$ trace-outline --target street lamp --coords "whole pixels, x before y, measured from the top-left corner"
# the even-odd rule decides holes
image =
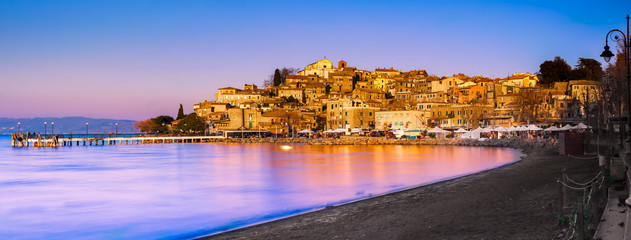
[[[115,123],[115,137],[117,137],[117,134],[118,130],[117,132],[118,124],[119,123]]]
[[[18,122],[18,133],[21,132],[21,122]]]
[[[86,121],[86,138],[88,138],[88,124]]]
[[[44,122],[45,130],[45,132],[44,137],[47,133],[47,122]]]
[[[51,122],[51,134],[54,135],[54,122]]]
[[[629,56],[630,54],[631,41],[629,33],[629,14],[626,18],[627,22],[626,34],[620,30],[614,29],[608,32],[606,36],[606,44],[604,50],[600,56],[604,58],[605,61],[609,62],[614,55],[609,49],[608,42],[610,34],[614,33],[612,40],[617,41],[622,40],[624,49],[624,59],[626,63],[627,73],[627,77],[626,75],[628,85],[627,88],[628,93],[627,98],[627,124],[631,119],[631,70],[629,62],[630,62]],[[622,150],[626,150],[624,157],[624,162],[627,167],[631,167],[631,133],[628,133],[627,136],[626,145]],[[626,205],[631,205],[631,196],[625,200]],[[627,131],[631,130],[631,126],[627,126]],[[627,171],[627,176],[629,173]]]

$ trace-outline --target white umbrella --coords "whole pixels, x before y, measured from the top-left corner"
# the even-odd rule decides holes
[[[493,129],[490,125],[489,127],[480,129],[483,131],[481,132],[486,132],[487,133],[493,131]]]
[[[467,133],[470,132],[462,128],[459,128],[459,129],[454,132],[457,133]]]
[[[536,126],[531,124],[531,126],[530,124],[527,128],[527,130],[532,131],[539,131],[544,129],[541,128]]]
[[[324,133],[334,133],[334,131],[329,129],[329,130],[324,131]]]
[[[339,128],[332,131],[335,133],[344,133],[347,131],[343,128]]]
[[[460,137],[461,138],[472,138],[472,132],[467,132],[463,133]]]
[[[509,130],[500,126],[494,129],[494,131],[500,132],[505,132]]]
[[[510,126],[507,130],[510,132],[513,132],[518,131],[518,128],[514,126]]]
[[[550,126],[552,127],[549,127],[543,130],[546,131],[559,131],[559,128],[555,126]]]
[[[572,125],[567,124],[561,128],[560,129],[561,131],[565,131],[574,129],[574,127],[570,126]]]
[[[429,132],[427,133],[445,133],[450,132],[445,130],[444,130],[438,127],[436,127],[427,131]]]
[[[352,130],[351,128],[351,133],[361,133],[364,131],[360,128],[353,128]]]
[[[580,123],[574,128],[579,129],[586,129],[591,128],[591,127],[582,123]]]
[[[298,131],[298,133],[306,133],[304,134],[308,133],[312,133],[314,132],[308,129],[303,129],[305,130]]]

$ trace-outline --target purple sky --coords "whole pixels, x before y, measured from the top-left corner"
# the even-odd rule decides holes
[[[515,72],[537,72],[542,62],[560,56],[573,66],[580,57],[600,59],[606,33],[613,28],[625,29],[626,14],[631,13],[631,1],[529,1],[522,3],[495,1],[435,1],[441,3],[423,3],[415,1],[136,1],[22,1],[3,0],[0,5],[0,117],[51,117],[78,116],[140,120],[164,114],[175,116],[180,103],[184,104],[185,112],[191,112],[193,103],[213,99],[218,88],[228,86],[241,87],[247,83],[262,84],[263,80],[278,67],[303,67],[324,57],[334,62],[342,59],[361,69],[373,70],[378,67],[394,67],[401,70],[422,69],[439,76],[461,73],[501,78]]]

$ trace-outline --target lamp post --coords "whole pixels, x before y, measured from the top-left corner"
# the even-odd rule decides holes
[[[47,133],[47,122],[44,122],[45,130],[44,137]]]
[[[21,122],[18,122],[18,133],[21,132]]]
[[[88,125],[89,125],[86,121],[86,138],[88,138],[88,133],[89,133],[88,129]]]
[[[117,132],[118,124],[119,123],[115,123],[115,137],[117,137],[117,134],[118,130]]]
[[[51,134],[54,135],[54,122],[51,122]]]
[[[608,32],[606,36],[606,44],[604,50],[600,56],[604,58],[605,61],[609,62],[614,55],[609,49],[608,42],[610,35],[614,32],[612,40],[617,41],[622,40],[624,49],[623,51],[624,55],[624,59],[626,63],[627,75],[626,77],[628,85],[627,88],[628,93],[627,98],[627,124],[631,119],[631,71],[629,55],[630,55],[631,40],[629,34],[629,14],[626,18],[627,22],[626,28],[626,34],[620,30],[614,29]],[[624,162],[627,167],[631,167],[631,133],[628,133],[624,148],[625,152],[624,158]],[[625,200],[626,205],[631,205],[631,196]],[[629,131],[631,129],[631,125],[625,130]],[[627,176],[629,173],[627,171]]]

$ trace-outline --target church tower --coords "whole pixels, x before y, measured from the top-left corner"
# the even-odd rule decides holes
[[[341,69],[346,67],[347,65],[347,63],[343,60],[342,60],[338,62],[338,69]]]

